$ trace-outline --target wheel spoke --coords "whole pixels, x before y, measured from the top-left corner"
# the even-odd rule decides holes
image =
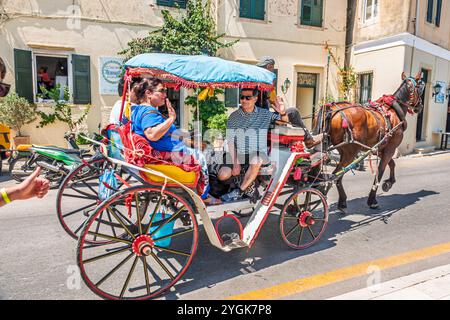
[[[172,280],[176,278],[172,275],[172,274],[163,263],[157,256],[153,251],[151,251],[151,255],[157,262],[161,267],[167,274]]]
[[[128,285],[137,263],[139,257],[137,256],[136,256],[132,266],[128,275],[125,282],[120,295],[120,298],[122,298]]]
[[[157,232],[163,227],[167,224],[175,219],[185,208],[185,206],[182,206],[177,212],[168,219],[156,229],[150,233],[150,237],[151,236]]]
[[[189,257],[190,255],[191,257],[191,253],[190,252],[188,253],[176,250],[163,247],[162,247],[155,245],[155,249],[156,248],[160,250],[165,251],[176,254]]]
[[[108,206],[107,209],[115,218],[121,225],[126,232],[134,239],[135,239],[135,237],[133,233],[131,233],[131,232],[125,225],[122,220],[118,218],[116,214],[115,214],[113,210],[111,210]]]
[[[129,224],[130,225],[134,224],[124,216],[120,211],[113,207],[110,207],[111,209],[112,210],[119,216],[125,220],[125,222]]]
[[[63,194],[62,195],[62,196],[74,198],[85,199],[93,200],[97,200],[98,198],[95,197],[90,195],[85,195],[83,196],[79,195]],[[74,190],[75,192],[75,189]]]
[[[152,225],[152,224],[157,212],[158,211],[163,199],[163,195],[161,194],[157,204],[151,216],[150,222],[148,226],[146,228],[144,232],[144,234],[148,234],[149,231]]]
[[[74,214],[91,207],[95,206],[98,203],[94,203],[87,205],[81,208],[75,210],[63,215],[63,218],[65,218],[69,216]]]
[[[94,192],[94,194],[98,196],[98,192],[94,189],[89,184],[84,181],[81,181],[84,185],[88,187],[90,190]]]
[[[317,238],[314,234],[311,228],[310,227],[309,225],[308,228],[308,229],[310,233],[314,240]]]
[[[100,222],[102,219],[103,213],[105,212],[102,212],[99,217],[100,218],[96,219],[97,223],[97,225],[95,233],[98,233],[100,226]],[[96,241],[97,237],[98,236],[94,236],[94,241]]]
[[[120,242],[132,245],[132,242],[128,240],[115,237],[114,237],[99,233],[96,233],[89,231],[88,234],[96,236],[102,238],[117,242]]]
[[[94,261],[98,261],[98,260],[113,256],[126,251],[130,249],[130,248],[128,245],[127,247],[111,252],[98,256],[91,258],[88,259],[83,261],[83,264],[87,264]]]
[[[141,259],[143,264],[145,280],[146,282],[146,286],[147,294],[149,294],[151,293],[149,280],[148,271],[147,261],[145,256],[141,257]]]
[[[143,234],[142,231],[141,215],[140,212],[140,203],[138,193],[137,191],[135,194],[136,209],[137,215],[138,226],[139,230],[139,234]]]
[[[113,222],[112,221],[110,213],[107,210],[107,216],[110,223],[111,229],[114,236],[115,237],[117,237],[117,235],[115,231]]]
[[[298,223],[285,235],[286,239],[290,236],[288,235],[291,235],[295,229],[300,225]]]
[[[155,242],[163,240],[170,238],[172,238],[185,234],[195,231],[193,230],[195,229],[192,228],[179,232],[165,236],[155,239],[153,239],[154,241]]]
[[[84,191],[79,190],[75,188],[74,188],[73,184],[71,187],[70,185],[70,189],[74,191],[75,192],[76,192],[87,197],[92,197],[96,199],[98,199],[98,194],[91,194]]]
[[[105,281],[121,267],[135,254],[133,253],[131,253],[117,265],[107,274],[99,281],[94,285],[98,287]]]
[[[300,246],[301,241],[303,237],[304,229],[306,228],[301,227],[301,232],[300,232],[297,244],[297,246]]]

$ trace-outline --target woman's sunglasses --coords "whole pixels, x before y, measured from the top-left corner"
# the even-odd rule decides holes
[[[241,95],[240,98],[241,100],[245,100],[244,99],[248,101],[252,99],[253,98],[254,98],[253,94],[252,96],[247,96]]]
[[[0,82],[0,97],[4,97],[9,93],[11,85],[4,83]]]
[[[155,90],[155,92],[167,93],[168,89],[166,88],[162,88],[158,90]]]

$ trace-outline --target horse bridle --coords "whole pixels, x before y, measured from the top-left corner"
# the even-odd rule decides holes
[[[404,80],[406,83],[409,92],[409,98],[407,102],[406,103],[395,99],[399,104],[407,108],[409,112],[413,113],[415,108],[416,108],[419,103],[421,99],[420,94],[416,92],[417,83],[416,79],[412,78],[413,77],[409,77]],[[409,84],[412,83],[412,86]],[[393,94],[395,95],[397,92]],[[412,111],[409,109],[413,109]]]

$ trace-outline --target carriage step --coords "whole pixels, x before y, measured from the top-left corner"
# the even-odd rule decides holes
[[[217,205],[209,206],[207,208],[208,215],[212,218],[221,217],[225,211],[229,212],[234,211],[245,210],[253,208],[255,205],[250,202],[249,199],[245,199],[234,202],[222,203]]]

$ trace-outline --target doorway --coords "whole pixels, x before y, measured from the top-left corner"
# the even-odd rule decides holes
[[[446,128],[446,132],[449,133],[450,133],[450,97],[449,95],[448,102],[447,117]]]
[[[296,106],[304,120],[305,125],[308,129],[312,130],[312,115],[315,111],[317,92],[318,74],[312,73],[297,73],[297,83],[296,102]]]
[[[424,139],[424,115],[427,110],[428,106],[428,101],[426,100],[427,94],[427,87],[429,76],[429,71],[425,69],[421,69],[422,74],[422,78],[421,80],[426,84],[423,93],[421,97],[424,107],[422,112],[418,114],[417,120],[416,135],[416,141],[423,141]]]

